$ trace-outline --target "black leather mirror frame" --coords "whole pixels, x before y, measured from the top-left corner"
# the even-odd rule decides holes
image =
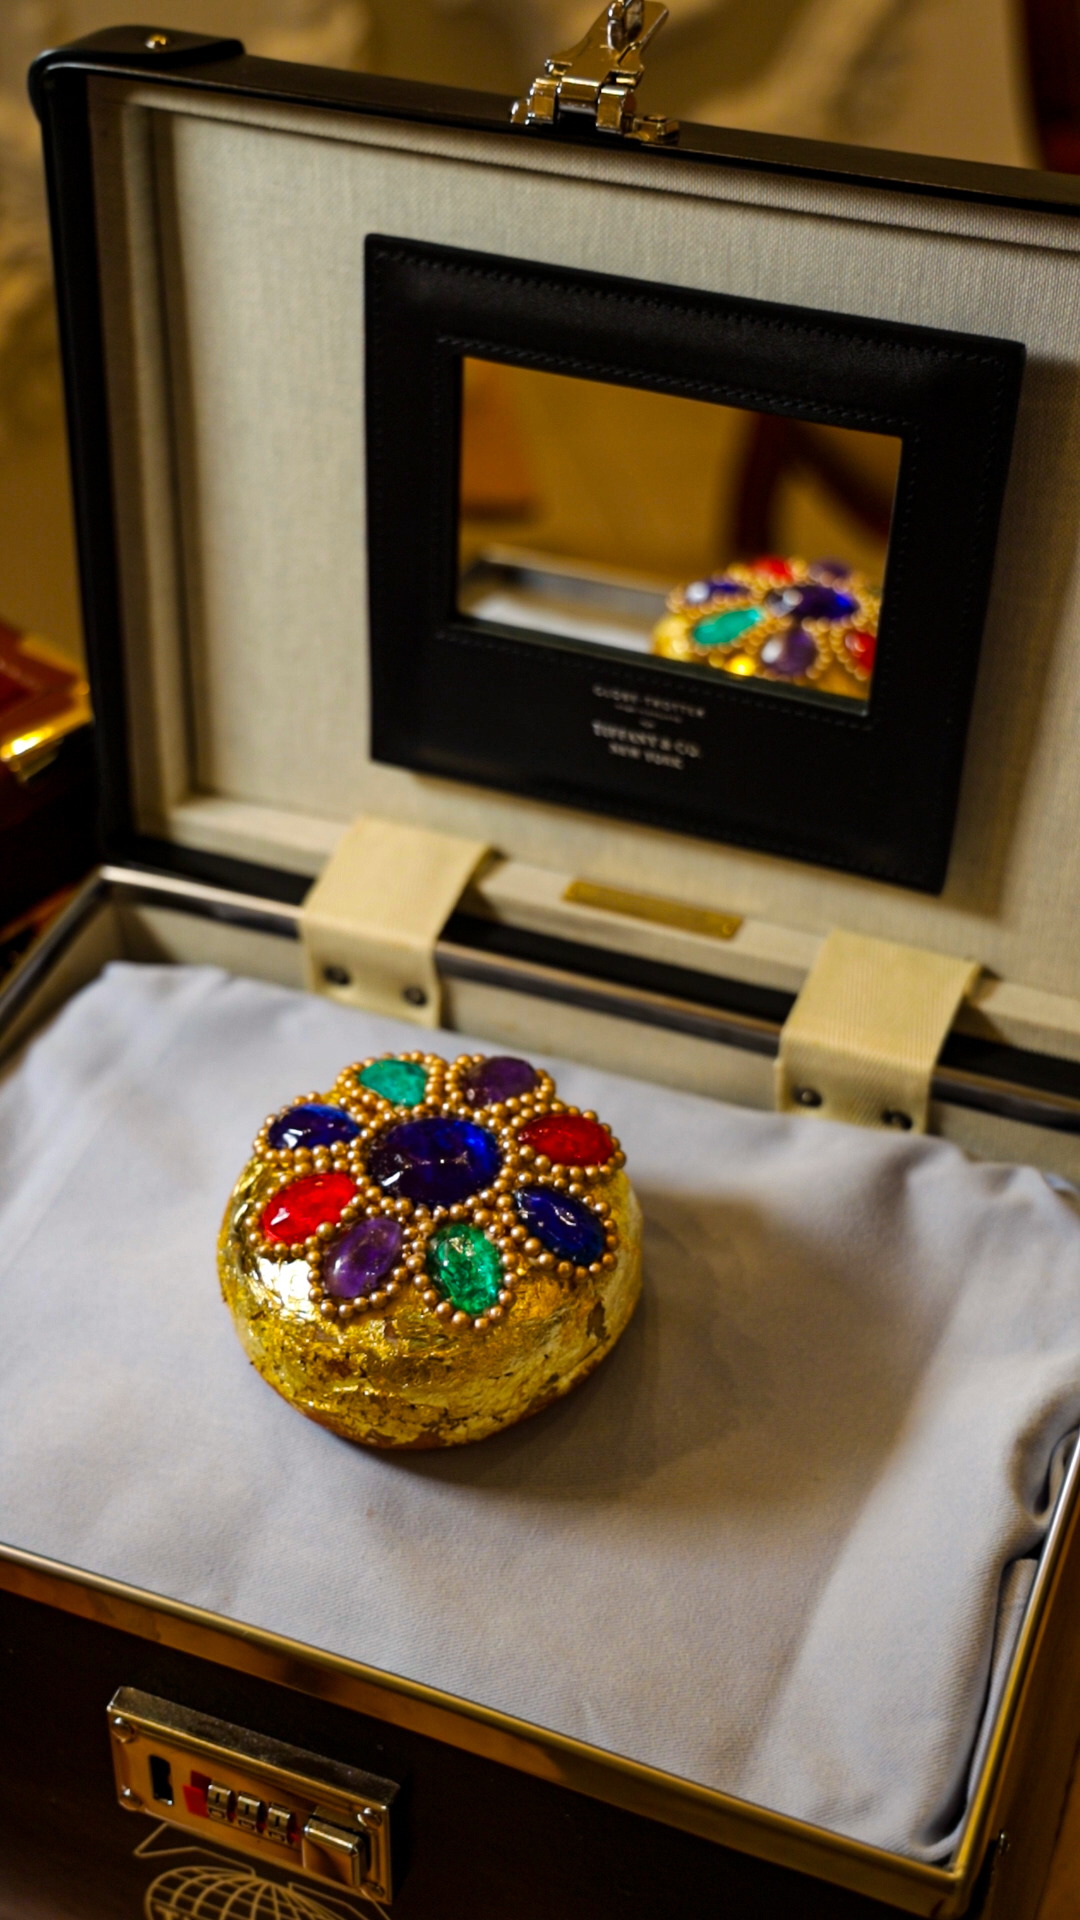
[[[426,772],[855,872],[930,892],[943,886],[1024,356],[1020,344],[760,303],[371,236],[366,261],[368,488],[374,758]],[[576,640],[529,634],[462,615],[457,608],[459,451],[462,359],[473,356],[900,437],[903,442],[875,670],[869,702],[830,701]],[[675,733],[696,750],[673,769],[671,754],[647,749]],[[638,756],[611,752],[625,733],[646,744]]]

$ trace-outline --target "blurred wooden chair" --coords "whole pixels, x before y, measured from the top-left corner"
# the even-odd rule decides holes
[[[1034,121],[1044,166],[1056,171],[1080,172],[1080,5],[1077,0],[1018,0],[1026,39],[1030,92]]]
[[[800,478],[814,486],[826,502],[837,508],[872,541],[884,548],[889,534],[894,488],[894,474],[886,472],[872,436],[831,429],[777,415],[754,415],[736,491],[732,545],[734,553],[743,558],[779,549],[783,542],[778,525],[778,509],[786,483]]]

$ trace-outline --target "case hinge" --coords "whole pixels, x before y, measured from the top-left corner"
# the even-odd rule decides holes
[[[598,131],[650,143],[674,138],[679,122],[659,116],[636,115],[636,89],[643,75],[642,55],[647,44],[668,18],[668,8],[657,0],[612,0],[578,45],[545,61],[544,72],[534,80],[527,95],[514,103],[510,119],[517,125],[551,126],[564,115],[586,116]]]
[[[976,963],[835,930],[826,940],[782,1029],[776,1071],[776,1103],[779,1111],[809,1110],[823,1117],[870,1127],[927,1131],[932,1070],[960,1005],[981,973]]]
[[[300,918],[306,987],[341,1003],[435,1028],[441,1021],[441,986],[435,962],[435,943],[445,923],[490,850],[484,843],[368,816],[350,826],[304,902]]]

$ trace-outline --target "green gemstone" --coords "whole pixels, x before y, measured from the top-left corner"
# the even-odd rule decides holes
[[[358,1076],[359,1083],[398,1106],[414,1106],[423,1100],[427,1085],[427,1069],[418,1063],[391,1058],[377,1060],[362,1070]]]
[[[692,638],[695,645],[706,647],[731,645],[764,617],[760,609],[749,608],[731,610],[711,616],[699,622],[693,630]]]
[[[441,1288],[455,1309],[477,1316],[496,1304],[502,1281],[502,1269],[499,1253],[478,1227],[463,1223],[440,1226],[430,1237],[427,1248],[426,1263],[429,1275]]]

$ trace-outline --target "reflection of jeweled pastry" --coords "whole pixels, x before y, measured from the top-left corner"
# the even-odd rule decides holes
[[[227,1207],[218,1252],[221,1285],[247,1353],[268,1382],[303,1413],[350,1439],[379,1447],[445,1447],[481,1438],[545,1406],[590,1374],[625,1329],[640,1292],[640,1214],[618,1142],[595,1116],[558,1101],[551,1077],[519,1058],[464,1055],[450,1064],[433,1055],[414,1053],[368,1060],[344,1069],[329,1094],[310,1093],[266,1121]]]
[[[798,559],[764,556],[748,563],[735,562],[722,572],[678,588],[668,597],[667,612],[653,631],[653,651],[669,658],[706,665],[740,676],[762,678],[864,698],[873,668],[880,604],[880,593],[867,587],[863,576],[839,561],[823,560],[808,564]]]

